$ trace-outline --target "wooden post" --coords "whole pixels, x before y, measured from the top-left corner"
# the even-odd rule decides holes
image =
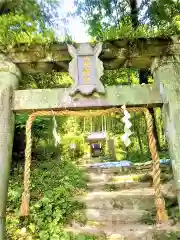
[[[115,161],[117,160],[116,157],[116,152],[114,139],[109,139],[108,142],[108,151],[114,162]]]
[[[6,206],[8,187],[8,183],[10,166],[12,155],[13,134],[14,130],[14,115],[11,109],[12,109],[11,102],[12,104],[12,97],[13,89],[17,88],[20,76],[20,72],[13,63],[9,62],[3,55],[0,55],[0,240],[5,240],[5,224],[6,210]]]
[[[180,60],[179,56],[170,56],[159,59],[155,59],[152,67],[152,71],[154,75],[154,78],[159,87],[160,93],[162,97],[164,102],[163,109],[163,115],[166,132],[166,136],[168,140],[169,145],[170,157],[171,158],[174,177],[176,183],[178,203],[179,205],[179,211],[180,209]]]

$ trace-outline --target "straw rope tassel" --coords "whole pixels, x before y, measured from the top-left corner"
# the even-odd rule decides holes
[[[147,128],[149,143],[149,147],[151,152],[153,164],[152,167],[153,184],[155,197],[155,203],[157,211],[157,223],[160,223],[167,222],[168,218],[167,211],[166,213],[164,198],[162,197],[161,190],[160,175],[161,173],[160,168],[159,157],[156,145],[156,140],[153,133],[153,120],[151,115],[148,109],[147,109],[144,111],[145,115],[147,124]]]
[[[160,173],[159,158],[156,146],[156,142],[153,133],[153,121],[151,115],[148,110],[149,109],[143,108],[128,108],[128,111],[133,112],[144,112],[146,117],[149,142],[149,147],[151,152],[153,163],[153,182],[155,194],[155,202],[157,210],[157,222],[160,223],[165,222],[168,218],[166,213],[164,200],[161,194],[160,177]],[[24,191],[22,195],[22,200],[21,207],[20,211],[22,216],[27,216],[29,213],[30,191],[29,189],[30,185],[30,177],[31,155],[31,146],[32,148],[31,130],[32,124],[37,116],[52,116],[52,111],[38,111],[31,114],[28,119],[26,126],[26,143],[25,158],[24,181]],[[78,112],[79,111],[71,111],[67,110],[61,111],[57,111],[53,113],[56,116],[75,116],[80,117],[108,115],[112,113],[119,113],[123,110],[119,108],[110,108],[112,109],[100,110],[86,110]]]

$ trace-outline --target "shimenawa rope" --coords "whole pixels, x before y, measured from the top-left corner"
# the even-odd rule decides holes
[[[169,219],[166,212],[164,200],[161,193],[160,174],[159,158],[156,146],[156,142],[155,138],[153,134],[153,121],[150,113],[147,108],[128,108],[128,112],[144,112],[147,124],[148,137],[149,143],[149,147],[151,152],[153,165],[153,169],[152,171],[154,191],[155,199],[155,203],[157,211],[157,223],[165,222]],[[52,111],[50,110],[48,111],[37,111],[32,113],[29,117],[26,124],[26,143],[25,158],[24,181],[24,190],[22,196],[22,200],[21,204],[20,213],[23,216],[29,216],[30,190],[30,177],[31,155],[32,142],[31,131],[32,125],[37,116],[52,116]],[[73,111],[68,110],[60,111],[54,111],[53,114],[55,116],[70,116],[85,117],[89,116],[89,117],[105,115],[109,115],[109,114],[122,112],[122,108],[109,108],[111,109],[99,110],[95,110]]]

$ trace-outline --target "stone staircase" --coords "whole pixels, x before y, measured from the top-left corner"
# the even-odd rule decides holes
[[[68,232],[72,232],[74,234],[83,234],[95,236],[99,239],[121,239],[133,240],[170,239],[172,238],[166,238],[167,232],[172,231],[177,231],[177,226],[163,225],[159,226],[155,225],[149,225],[144,223],[143,219],[147,219],[148,214],[155,210],[154,199],[154,191],[152,187],[152,179],[150,170],[151,168],[151,162],[142,166],[137,165],[132,167],[115,167],[107,169],[99,168],[92,168],[87,166],[83,166],[87,173],[89,181],[87,194],[82,196],[78,196],[74,199],[80,202],[85,203],[86,207],[84,211],[85,221],[81,222],[72,222],[71,226],[66,229]],[[172,176],[172,172],[169,166],[162,166],[162,177],[164,182],[168,181]],[[165,190],[164,193],[166,195]]]

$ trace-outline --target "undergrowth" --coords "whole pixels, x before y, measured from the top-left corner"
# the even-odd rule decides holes
[[[32,165],[31,174],[31,191],[30,214],[28,218],[24,219],[19,217],[20,200],[21,200],[23,177],[23,168],[21,167],[16,168],[10,181],[8,196],[7,219],[7,227],[8,239],[17,240],[30,239],[57,240],[80,239],[94,239],[93,237],[81,236],[72,237],[72,236],[64,232],[63,228],[65,224],[70,223],[72,219],[78,217],[73,213],[85,207],[81,204],[73,201],[72,196],[80,194],[85,191],[86,183],[84,173],[77,168],[71,161],[70,159],[66,160],[60,159],[62,160],[55,160],[43,161]]]

